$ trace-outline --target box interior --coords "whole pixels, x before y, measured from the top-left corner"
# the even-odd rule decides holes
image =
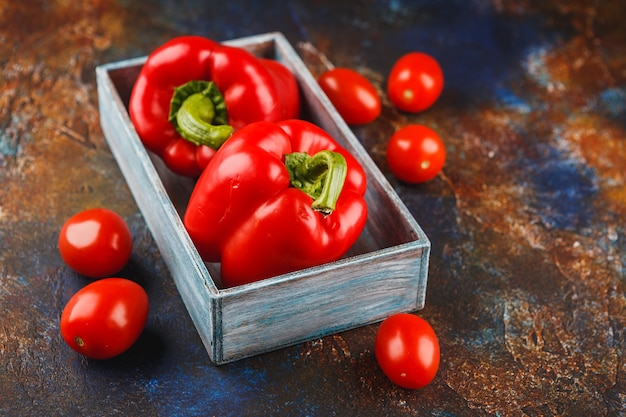
[[[368,179],[368,185],[365,197],[368,207],[368,220],[360,237],[344,258],[358,255],[367,254],[388,248],[413,242],[420,239],[415,230],[415,225],[410,224],[405,214],[398,210],[399,201],[393,201],[380,178],[382,174],[377,169],[374,173],[370,166],[364,166]],[[157,156],[149,153],[152,161],[174,206],[181,218],[186,209],[187,202],[194,187],[195,179],[182,177],[171,172]],[[132,87],[141,70],[141,64],[108,70],[108,74],[127,112]],[[329,119],[329,114],[320,114],[324,107],[312,106],[308,100],[302,100],[301,119],[311,121],[325,128],[324,121]],[[274,59],[280,59],[275,54],[272,42],[256,44],[251,52],[256,55]],[[351,146],[340,131],[328,131],[336,140],[350,150]],[[206,264],[212,278],[219,277],[219,264]],[[302,90],[307,86],[300,85]],[[216,282],[216,286],[220,287],[220,283]]]

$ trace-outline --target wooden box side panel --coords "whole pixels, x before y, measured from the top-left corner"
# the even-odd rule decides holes
[[[215,356],[215,350],[222,347],[215,346],[216,320],[215,296],[217,291],[209,277],[205,266],[195,251],[188,250],[192,244],[177,213],[164,188],[150,157],[133,130],[128,128],[130,121],[126,113],[118,110],[123,105],[114,92],[114,87],[104,68],[98,68],[97,77],[102,130],[110,144],[111,150],[164,259],[192,318],[211,357]]]
[[[340,266],[329,265],[325,268],[313,268],[309,276],[302,279],[291,280],[250,291],[237,292],[223,298],[221,306],[223,346],[221,361],[223,363],[338,332],[381,320],[389,314],[422,308],[426,282],[418,271],[423,271],[427,248],[412,248],[406,251],[372,260],[369,268],[363,268],[358,257]]]

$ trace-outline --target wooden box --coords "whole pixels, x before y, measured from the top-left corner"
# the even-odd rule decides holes
[[[175,175],[157,158],[144,148],[130,120],[127,109],[131,89],[146,57],[101,65],[96,69],[101,125],[112,152],[147,223],[213,363],[221,364],[379,321],[394,313],[423,309],[426,289],[430,243],[426,236],[352,132],[338,114],[294,49],[281,33],[269,33],[230,41],[223,43],[244,48],[257,55],[279,60],[296,75],[303,97],[303,118],[320,125],[359,160],[368,175],[368,188],[365,196],[369,210],[368,221],[358,241],[345,257],[335,262],[290,273],[243,286],[225,289],[219,285],[219,265],[203,263],[184,228],[181,218],[193,186],[193,180]]]

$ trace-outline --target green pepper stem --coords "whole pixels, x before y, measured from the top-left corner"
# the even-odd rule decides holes
[[[183,138],[197,145],[205,145],[217,150],[232,134],[233,128],[228,123],[227,109],[222,95],[213,81],[190,81],[174,89],[170,105],[169,120]]]
[[[342,191],[347,174],[347,163],[343,155],[339,153],[327,150],[323,150],[312,156],[302,152],[296,152],[285,155],[285,164],[289,173],[292,186],[301,190],[313,198],[314,200],[311,206],[313,210],[321,212],[325,215],[329,215],[335,209],[337,201]]]

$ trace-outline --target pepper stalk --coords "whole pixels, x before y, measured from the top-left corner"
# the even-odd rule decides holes
[[[213,81],[193,80],[175,88],[170,104],[169,121],[173,124],[180,135],[187,140],[197,145],[205,145],[216,150],[228,139],[234,130],[232,126],[228,125],[228,118],[226,105],[222,94]]]
[[[342,191],[347,174],[347,162],[342,154],[327,150],[323,150],[311,156],[304,152],[296,152],[285,155],[285,164],[290,176],[290,182],[292,186],[301,190],[313,198],[312,209],[320,212],[327,216],[335,210],[337,201]]]

